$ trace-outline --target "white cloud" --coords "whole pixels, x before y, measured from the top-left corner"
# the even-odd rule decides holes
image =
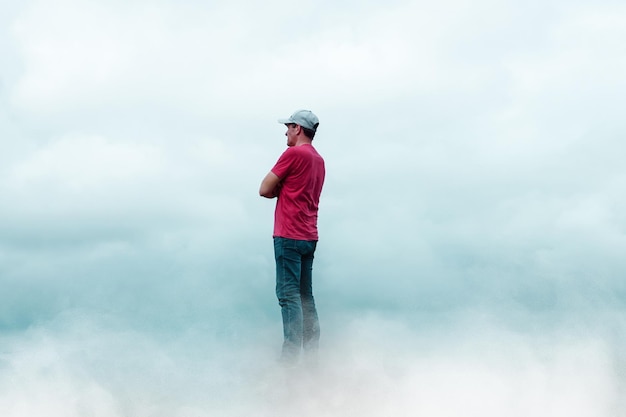
[[[101,187],[118,187],[126,183],[142,182],[162,173],[164,166],[163,157],[159,149],[153,146],[128,143],[114,143],[102,137],[94,136],[90,137],[68,136],[54,142],[49,146],[38,151],[26,160],[16,165],[9,175],[8,181],[10,187],[18,189],[32,186],[46,188],[51,186],[64,188],[70,192],[79,192]]]
[[[130,3],[120,10],[117,3],[66,1],[52,5],[42,2],[32,2],[13,28],[21,47],[25,69],[13,91],[13,101],[19,108],[37,113],[68,111],[101,106],[127,108],[140,104],[158,103],[165,106],[173,102],[201,115],[239,108],[250,109],[250,104],[269,103],[275,106],[286,98],[279,93],[295,86],[311,101],[321,104],[340,103],[345,105],[357,100],[382,100],[423,91],[439,93],[461,89],[473,90],[489,81],[490,71],[473,66],[458,66],[458,60],[446,53],[446,48],[459,43],[460,37],[450,37],[449,26],[459,25],[473,32],[482,31],[472,20],[477,13],[470,9],[450,15],[449,9],[458,9],[463,3],[455,2],[435,7],[412,2],[363,9],[359,16],[351,8],[336,5],[320,14],[313,14],[304,28],[292,24],[293,17],[282,2],[271,3],[261,9],[220,4],[211,6],[196,4],[177,6],[167,3],[150,4]]]
[[[302,416],[345,415],[378,416],[382,415],[411,416],[416,414],[450,416],[547,416],[565,414],[577,417],[614,415],[620,404],[619,392],[615,388],[614,358],[602,338],[593,332],[582,338],[566,334],[549,337],[513,333],[472,318],[464,329],[444,325],[432,330],[415,331],[404,323],[370,315],[345,323],[341,328],[342,338],[334,342],[324,354],[317,370],[297,369],[297,376],[277,368],[267,343],[268,331],[253,331],[243,344],[232,336],[217,338],[210,328],[192,328],[179,331],[171,338],[129,329],[114,322],[95,323],[82,319],[56,322],[47,328],[34,328],[24,335],[4,339],[3,372],[0,376],[0,408],[7,417],[45,413],[52,416],[94,415],[103,417],[155,415],[162,416],[214,415],[229,416],[239,415],[286,416],[297,410]]]
[[[0,180],[0,189],[8,202],[0,210],[3,214],[0,223],[6,242],[51,242],[67,240],[74,243],[114,239],[136,239],[149,236],[153,239],[171,239],[191,241],[206,240],[207,231],[214,241],[229,234],[233,240],[240,232],[228,233],[228,229],[237,225],[241,227],[249,221],[249,201],[257,199],[256,191],[261,177],[267,168],[244,163],[257,148],[245,149],[206,138],[182,140],[177,148],[171,148],[159,140],[125,140],[93,135],[70,134],[51,141],[30,153],[22,154],[23,159],[14,161],[4,170],[5,174]],[[237,160],[234,155],[245,156],[244,160]]]
[[[253,359],[235,348],[225,363],[242,372],[230,375],[201,354],[154,342],[158,334],[173,335],[172,328],[198,325],[241,346],[266,313],[277,321],[261,344],[269,358],[280,341],[279,312],[274,300],[271,243],[272,202],[257,197],[258,184],[284,148],[284,132],[276,120],[303,106],[313,109],[323,121],[315,144],[326,158],[328,174],[320,211],[320,242],[316,262],[318,301],[335,370],[320,377],[322,403],[307,403],[311,415],[363,409],[367,413],[400,415],[407,410],[455,415],[469,408],[487,415],[525,415],[557,410],[570,415],[609,415],[619,381],[612,379],[609,350],[621,344],[607,337],[592,338],[575,332],[578,320],[610,322],[622,311],[626,208],[622,109],[624,102],[623,6],[606,2],[590,4],[554,1],[543,3],[441,1],[290,3],[278,0],[256,4],[209,2],[63,0],[59,2],[29,1],[3,15],[2,56],[10,57],[1,70],[0,269],[4,291],[0,327],[14,329],[16,347],[28,327],[80,308],[92,320],[104,311],[130,323],[99,338],[66,337],[60,329],[51,329],[51,344],[28,338],[12,353],[10,369],[0,369],[2,384],[18,374],[24,384],[4,392],[0,402],[10,416],[34,407],[26,399],[41,396],[59,413],[65,403],[75,404],[74,411],[100,403],[103,415],[156,413],[155,400],[163,401],[168,416],[256,411],[274,416],[284,411],[258,397],[280,400],[285,392],[274,391]],[[510,327],[536,328],[540,340],[565,329],[573,334],[533,351],[537,338],[498,334],[477,348],[471,344],[485,329],[459,339],[428,334],[415,340],[418,327],[432,325],[444,314],[453,327],[469,309],[500,317]],[[152,358],[177,376],[186,403],[168,403]],[[205,400],[204,392],[222,392],[221,376],[240,378],[230,399],[255,398],[233,407]],[[101,366],[136,342],[142,352],[123,363],[136,371],[131,375]],[[353,322],[366,311],[384,311],[390,320]],[[91,342],[103,345],[94,361],[79,354]],[[573,379],[580,355],[589,358],[582,370],[586,379]],[[39,392],[58,380],[56,396]],[[138,323],[150,329],[140,336],[129,329]],[[433,347],[425,358],[414,352],[431,343]],[[203,338],[196,333],[186,340],[190,347]],[[503,352],[485,358],[495,344]],[[264,385],[239,383],[259,377]],[[615,317],[597,315],[613,309]],[[209,356],[224,353],[220,345]],[[202,362],[200,376],[193,360]],[[133,386],[122,385],[130,375]]]

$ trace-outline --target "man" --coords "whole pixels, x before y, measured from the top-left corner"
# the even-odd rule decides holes
[[[319,323],[312,290],[312,266],[318,238],[317,222],[319,200],[325,177],[324,161],[311,144],[320,121],[310,110],[298,110],[287,119],[278,122],[286,125],[287,147],[275,165],[262,181],[259,192],[261,196],[268,198],[277,197],[273,234],[276,265],[276,293],[282,313],[284,337],[281,360],[287,365],[294,365],[298,360],[302,347],[314,361],[319,343]]]

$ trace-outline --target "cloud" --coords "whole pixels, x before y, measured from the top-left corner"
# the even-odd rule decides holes
[[[385,99],[423,91],[447,91],[470,88],[486,81],[487,74],[473,73],[472,68],[450,65],[449,59],[435,45],[456,42],[445,29],[450,24],[474,25],[472,21],[460,14],[449,15],[449,7],[426,7],[418,3],[398,3],[382,10],[376,7],[358,7],[361,13],[355,14],[355,8],[335,5],[322,14],[313,9],[308,27],[292,27],[291,16],[280,2],[269,3],[262,9],[224,5],[207,6],[196,3],[176,7],[166,2],[147,6],[139,2],[126,5],[122,11],[113,3],[106,5],[96,2],[75,2],[68,0],[54,7],[38,2],[30,3],[14,26],[14,33],[21,47],[25,71],[17,81],[12,95],[14,105],[41,117],[50,112],[62,115],[67,111],[83,111],[90,108],[126,111],[141,102],[166,108],[172,103],[185,103],[185,107],[204,117],[211,112],[233,111],[232,103],[247,109],[251,104],[270,103],[276,109],[279,102],[272,98],[283,86],[297,86],[314,104],[351,103],[356,97]],[[461,6],[456,1],[450,7]]]
[[[284,415],[295,405],[311,415],[360,413],[367,415],[474,411],[483,415],[537,414],[549,410],[574,415],[609,415],[621,405],[616,393],[623,387],[619,335],[624,299],[625,202],[623,156],[623,7],[610,2],[538,3],[448,1],[429,5],[420,1],[322,3],[270,1],[262,5],[233,3],[113,2],[63,0],[54,4],[32,0],[3,11],[0,50],[7,59],[0,75],[0,278],[3,288],[0,316],[4,347],[0,374],[2,415],[39,412],[38,397],[51,415],[207,415]],[[257,196],[258,184],[285,147],[284,130],[275,120],[303,107],[314,109],[322,121],[315,145],[326,159],[327,179],[322,197],[314,279],[329,366],[311,379],[276,388],[282,381],[269,364],[280,342],[279,310],[273,294],[272,203]]]
[[[113,144],[100,137],[74,138],[63,138],[49,147],[41,150],[16,167],[9,177],[10,186],[17,188],[27,187],[33,183],[39,183],[44,181],[61,186],[73,191],[79,191],[91,188],[95,186],[120,186],[122,182],[139,181],[153,175],[161,169],[159,150],[145,145],[121,144]]]
[[[480,320],[469,320],[465,331],[446,326],[416,332],[404,323],[371,315],[341,325],[344,338],[335,340],[316,370],[298,369],[297,377],[275,366],[275,359],[266,347],[239,344],[234,336],[218,337],[207,328],[198,328],[168,336],[136,332],[114,321],[88,322],[78,316],[67,317],[48,328],[34,328],[24,335],[5,337],[2,361],[0,408],[7,417],[46,411],[50,416],[91,414],[108,417],[124,415],[238,415],[249,414],[282,416],[291,414],[296,408],[304,416],[357,414],[365,416],[385,414],[406,415],[437,413],[442,416],[469,415],[542,415],[611,416],[620,406],[619,392],[615,389],[614,358],[604,342],[593,333],[571,339],[568,334],[551,337],[512,333]],[[261,342],[268,336],[256,330],[245,340]]]
[[[331,6],[334,13],[319,14],[315,5],[302,6],[316,16],[304,29],[294,24],[281,2],[241,10],[233,5],[186,5],[133,3],[120,10],[117,3],[67,1],[53,7],[37,1],[26,4],[11,27],[24,71],[9,82],[7,107],[14,113],[12,133],[26,137],[3,166],[2,188],[12,203],[3,208],[5,241],[94,242],[99,245],[157,242],[213,242],[210,249],[225,254],[231,246],[217,247],[220,239],[233,243],[270,229],[257,221],[264,216],[271,222],[271,203],[255,199],[258,181],[274,162],[284,142],[259,139],[283,134],[273,122],[292,103],[311,103],[322,118],[318,147],[326,157],[329,173],[323,198],[321,254],[347,261],[330,261],[328,273],[346,271],[346,293],[358,276],[368,276],[367,300],[378,303],[385,292],[390,302],[410,287],[409,295],[429,287],[454,306],[468,287],[489,287],[504,274],[512,288],[529,281],[541,288],[546,276],[561,279],[572,274],[585,282],[592,270],[574,261],[584,251],[620,269],[621,264],[614,255],[622,245],[620,150],[618,101],[597,101],[607,87],[620,87],[613,74],[581,90],[584,80],[599,79],[599,69],[622,64],[609,53],[612,40],[622,29],[611,16],[624,12],[619,8],[552,5],[551,12],[537,17],[537,7],[482,3],[470,8],[458,2],[427,6],[418,2],[396,2],[383,9],[372,4]],[[381,292],[376,276],[384,274],[384,262],[394,262],[391,274],[403,277],[394,291]],[[41,126],[36,133],[25,130],[26,122]],[[536,32],[525,24],[532,20],[538,24]]]

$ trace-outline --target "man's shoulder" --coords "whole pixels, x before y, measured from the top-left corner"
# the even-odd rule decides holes
[[[279,158],[280,159],[284,159],[294,155],[294,147],[287,147],[281,154]]]
[[[286,149],[281,156],[280,159],[283,163],[297,163],[297,161],[305,161],[318,160],[323,163],[323,159],[316,149],[309,145],[305,145],[301,146],[293,146]]]
[[[281,156],[283,158],[296,158],[303,155],[307,155],[311,153],[311,149],[304,149],[308,147],[302,146],[291,146],[286,149]]]
[[[321,158],[321,156],[313,145],[308,144],[306,145],[292,147],[297,154],[304,155],[313,155]]]

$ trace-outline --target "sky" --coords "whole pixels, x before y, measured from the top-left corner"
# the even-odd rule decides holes
[[[427,416],[622,416],[626,407],[626,257],[626,141],[626,24],[626,5],[617,1],[404,1],[238,1],[0,0],[0,413],[4,416],[190,417],[211,416]],[[279,306],[275,298],[272,229],[274,202],[258,196],[258,185],[286,147],[285,128],[276,121],[302,108],[315,111],[321,122],[313,144],[325,159],[327,175],[320,205],[319,241],[314,268],[314,288],[322,329],[320,368],[294,377],[275,366],[282,340]]]

